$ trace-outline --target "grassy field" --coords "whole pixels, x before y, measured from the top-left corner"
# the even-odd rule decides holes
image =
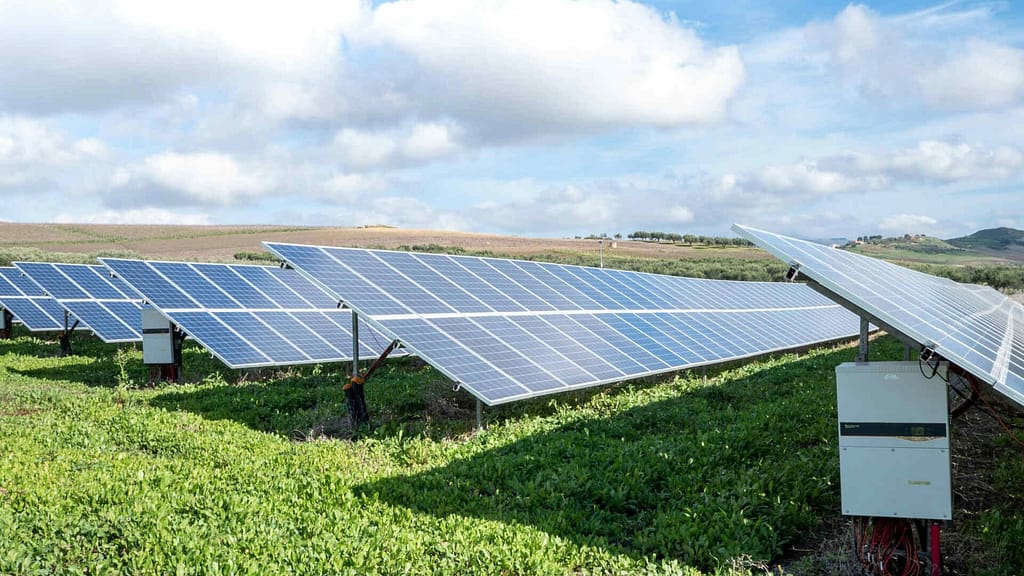
[[[838,516],[838,470],[833,367],[855,355],[849,346],[774,357],[712,373],[707,383],[689,373],[661,382],[639,382],[486,410],[487,430],[473,432],[473,402],[429,368],[408,360],[390,362],[366,388],[375,428],[354,437],[347,424],[337,366],[308,367],[280,372],[230,372],[197,348],[186,349],[187,384],[147,387],[139,352],[81,339],[76,357],[55,358],[55,344],[21,334],[0,344],[0,561],[1,574],[645,574],[758,573],[781,562],[793,574],[852,573],[839,544],[828,544]],[[1020,561],[1024,519],[1019,498],[1024,457],[996,433],[970,445],[993,456],[990,468],[970,467],[971,474],[992,476],[987,488],[1007,497],[974,501],[958,495],[957,515],[965,520],[946,536],[962,550],[953,561],[958,573],[1014,574],[998,566]],[[885,338],[873,346],[873,358],[899,358],[901,347]]]
[[[551,254],[569,257],[584,255],[639,258],[703,259],[726,258],[767,262],[771,257],[762,251],[743,247],[726,247],[686,246],[668,243],[567,238],[536,238],[431,230],[402,229],[387,227],[310,227],[303,228],[276,226],[173,226],[0,223],[0,258],[6,252],[30,249],[69,254],[111,253],[145,258],[196,261],[232,261],[235,254],[264,252],[260,241],[267,241],[374,248],[396,248],[400,246],[431,245],[441,247],[456,247],[476,253],[484,252],[522,257]]]
[[[1021,265],[1019,252],[1014,251],[1001,253],[990,250],[977,250],[955,249],[948,251],[931,252],[905,249],[897,245],[884,245],[862,244],[851,250],[861,254],[892,261],[954,266]]]
[[[707,383],[686,374],[661,382],[638,382],[487,410],[488,430],[474,433],[473,400],[431,369],[409,360],[389,362],[367,389],[375,428],[355,436],[347,423],[338,366],[240,372],[228,370],[197,348],[186,349],[187,385],[148,387],[139,351],[81,339],[72,358],[56,358],[56,345],[21,333],[15,340],[0,341],[0,574],[687,574],[718,573],[857,574],[847,557],[848,523],[839,520],[834,365],[854,358],[849,347],[772,358],[715,372]],[[231,260],[239,252],[259,253],[262,240],[497,254],[596,266],[600,257],[596,241],[511,238],[388,229],[237,227],[122,227],[0,224],[0,258],[88,262],[96,253],[191,260]],[[945,532],[948,574],[1017,574],[1024,561],[1024,453],[987,414],[974,409],[954,425],[955,522]],[[787,267],[758,250],[694,248],[623,241],[614,249],[605,244],[605,266],[700,277],[758,280],[780,279]],[[884,338],[873,347],[872,359],[901,359],[902,349]],[[1020,436],[1021,413],[1005,405],[1001,409]]]

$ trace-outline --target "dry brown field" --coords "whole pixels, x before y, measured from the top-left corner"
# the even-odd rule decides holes
[[[472,252],[487,251],[500,255],[521,257],[557,253],[573,254],[588,253],[597,255],[603,246],[596,240],[564,238],[537,238],[474,233],[376,227],[344,228],[340,227],[228,226],[199,226],[0,223],[0,248],[26,247],[55,252],[85,253],[131,251],[143,258],[196,261],[232,261],[238,252],[263,252],[261,241],[372,248],[396,248],[400,246],[429,245],[459,247]],[[769,255],[760,250],[748,248],[710,248],[625,240],[604,240],[604,255],[664,259],[728,257],[746,259],[770,259]]]

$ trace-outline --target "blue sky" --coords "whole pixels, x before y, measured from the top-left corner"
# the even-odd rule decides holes
[[[734,222],[807,237],[918,233],[951,237],[994,226],[1024,227],[1024,29],[1020,7],[1000,2],[842,4],[815,2],[628,2],[557,0],[399,0],[375,3],[340,0],[274,3],[264,9],[247,2],[82,2],[66,4],[0,1],[0,221],[39,222],[385,225],[554,237],[647,230],[726,235]]]

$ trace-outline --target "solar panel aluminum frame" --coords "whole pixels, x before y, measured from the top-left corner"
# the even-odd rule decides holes
[[[803,275],[813,281],[812,286],[820,292],[855,313],[869,318],[875,323],[905,343],[917,347],[923,351],[927,349],[936,351],[943,358],[969,372],[975,377],[991,386],[1019,404],[1024,405],[1024,394],[1001,383],[983,368],[957,355],[945,355],[942,349],[936,349],[936,344],[931,338],[910,326],[903,326],[898,319],[882,310],[876,312],[870,304],[859,297],[855,293],[812,269],[804,267],[802,262],[796,261],[783,251],[758,237],[757,232],[779,237],[780,235],[750,227],[734,224],[732,230],[796,269]]]
[[[334,360],[326,360],[319,358],[312,358],[305,360],[290,361],[285,364],[271,359],[249,339],[225,323],[219,317],[212,315],[213,320],[217,321],[223,329],[247,344],[268,361],[262,362],[234,362],[218,352],[219,346],[213,346],[203,338],[188,330],[188,326],[176,320],[175,315],[186,309],[165,309],[154,305],[142,291],[129,281],[122,279],[125,285],[163,316],[167,321],[176,326],[190,338],[198,343],[214,357],[231,369],[248,369],[300,365],[308,365],[338,362],[348,362],[353,359],[347,355]],[[222,311],[244,313],[259,312],[263,310],[240,307],[236,309],[226,309]],[[168,283],[187,296],[188,292],[171,279],[165,277]],[[116,270],[108,265],[108,260],[119,260],[115,259],[100,258],[100,262],[104,264],[112,274],[117,274]],[[267,268],[258,265],[224,264],[225,267],[250,266],[254,268]],[[194,309],[187,309],[189,311],[209,312],[214,310],[198,306]],[[267,309],[267,311],[286,313],[294,309]],[[159,261],[165,264],[190,264],[185,262]],[[323,312],[323,309],[309,308],[300,311]],[[339,326],[339,331],[344,329]],[[162,276],[162,272],[156,271]]]
[[[828,341],[813,341],[767,349],[760,349],[753,352],[729,357],[725,360],[719,359],[691,363],[684,366],[675,366],[633,373],[624,373],[613,366],[622,376],[593,380],[576,385],[570,385],[542,394],[525,387],[522,394],[505,396],[493,401],[473,388],[471,384],[461,382],[458,376],[437,363],[432,366],[455,383],[455,389],[464,388],[480,401],[489,406],[498,405],[546,395],[590,388],[662,374],[677,372],[761,356],[781,351],[812,345],[845,340],[856,335],[851,326],[851,334]],[[387,336],[400,343],[403,348],[428,362],[430,358],[413,344],[403,339],[398,332],[377,320],[370,314],[362,313],[360,307],[298,266],[294,266],[302,275],[333,296],[360,318]],[[541,313],[527,311],[526,315],[557,315],[588,314],[607,315],[631,313],[648,314],[664,313],[664,310],[635,311],[615,310],[581,310],[576,312],[564,310]],[[464,350],[494,370],[507,374],[485,358],[469,349],[457,340],[445,335]],[[273,244],[288,245],[284,243],[274,243],[262,242],[265,248],[286,262],[287,258],[273,248]],[[445,316],[456,318],[472,318],[480,315],[473,313],[453,313]],[[736,313],[752,313],[756,310],[735,310]],[[513,376],[509,379],[522,386]],[[416,318],[430,320],[413,313]],[[688,314],[699,310],[686,310]],[[305,245],[292,244],[296,246],[310,247]]]
[[[10,279],[8,275],[22,277],[33,287],[38,289],[38,286],[19,270],[13,266],[7,267],[0,267],[0,276],[16,290],[18,294],[0,295],[0,307],[14,315],[14,320],[20,323],[31,332],[47,332],[60,331],[64,329],[64,309],[52,298],[46,295],[40,288],[37,294],[27,294],[15,281]],[[44,326],[38,324],[31,319],[26,321],[27,315],[17,313],[24,302],[33,307],[31,310],[50,321]],[[60,317],[55,317],[53,313],[57,313]],[[45,301],[47,305],[42,305]]]
[[[21,262],[14,262],[15,266],[21,269],[25,276],[46,293],[65,311],[65,324],[64,331],[70,331],[75,326],[92,331],[94,335],[107,343],[126,343],[141,342],[142,338],[141,329],[141,307],[139,303],[130,299],[126,300],[111,298],[77,298],[61,299],[50,295],[45,286],[20,266],[24,264],[34,265],[39,264],[48,264],[56,271],[64,275],[71,283],[76,285],[83,293],[91,295],[88,289],[80,285],[77,281],[60,270],[60,266],[87,266],[98,274],[103,267],[99,265],[55,263]],[[103,309],[127,329],[136,333],[138,335],[130,338],[120,338],[107,335],[93,326],[74,310],[73,306],[77,303],[92,303],[101,304],[105,302],[133,302],[139,310],[138,322],[134,325],[130,324],[114,311],[104,306]],[[111,288],[127,297],[119,288],[111,283]],[[69,327],[67,320],[71,316],[77,321]]]
[[[759,350],[755,352],[731,357],[725,360],[713,360],[691,363],[684,366],[670,366],[666,368],[633,373],[623,373],[622,377],[601,379],[557,389],[545,395],[575,391],[614,384],[665,374],[677,373],[689,370],[713,366],[729,362],[745,360],[779,352],[797,349],[806,346],[821,345],[848,340],[853,334],[842,337],[827,341],[813,341],[791,346],[781,346],[776,348]],[[463,385],[454,374],[437,365],[432,366],[455,383],[455,390],[465,388],[475,397],[488,406],[494,406],[543,396],[534,391],[526,388],[523,394],[503,397],[497,401],[490,401],[475,391],[468,385]],[[420,358],[426,358],[420,351],[403,340],[397,333],[369,317],[363,319],[385,334],[390,336],[400,343],[403,348]],[[456,339],[452,341],[497,371],[503,371],[484,358],[461,345]],[[612,315],[614,311],[600,313],[599,315]],[[659,313],[653,311],[649,314]]]
[[[216,351],[218,347],[211,347],[207,342],[188,331],[186,327],[174,320],[173,312],[168,313],[158,308],[157,309],[167,320],[180,329],[190,338],[196,341],[214,357],[232,369],[248,369],[321,364],[332,363],[347,363],[353,359],[347,356],[336,360],[326,360],[313,358],[306,360],[290,361],[286,364],[271,360],[264,362],[238,363],[232,362]],[[235,336],[249,344],[252,348],[266,357],[260,350],[258,346],[254,345],[249,339],[239,333],[219,319],[214,317],[226,330],[232,332]],[[273,310],[277,312],[288,312],[285,310]],[[245,312],[248,310],[241,309],[236,312]]]

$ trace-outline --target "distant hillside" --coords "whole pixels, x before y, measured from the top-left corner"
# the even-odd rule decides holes
[[[1024,263],[1024,242],[1002,244],[1004,249],[996,250],[983,245],[963,245],[958,241],[970,238],[975,238],[991,231],[981,231],[966,237],[948,241],[925,235],[907,235],[892,237],[872,236],[862,237],[845,245],[845,249],[879,258],[901,262],[912,262],[926,264],[979,266],[1014,264]],[[1000,234],[993,238],[1006,239],[1008,234]],[[1015,232],[1024,236],[1020,231],[1008,229],[1000,229]]]
[[[1015,247],[1024,247],[1024,231],[1005,227],[1000,227],[979,231],[967,236],[946,240],[951,245],[966,249],[976,249],[985,248],[993,250],[1006,250]]]
[[[907,235],[891,237],[873,236],[860,238],[855,242],[851,242],[846,245],[852,247],[862,246],[894,249],[925,254],[959,254],[965,252],[965,248],[953,245],[941,239],[921,234],[915,235],[905,234]]]

